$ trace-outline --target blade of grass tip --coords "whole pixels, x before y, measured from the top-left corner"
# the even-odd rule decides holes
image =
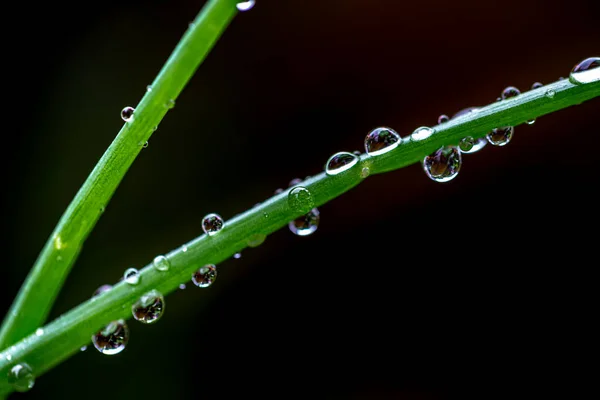
[[[204,6],[183,36],[148,90],[135,109],[131,118],[122,128],[90,174],[62,216],[39,255],[6,316],[0,329],[0,349],[7,347],[30,334],[43,324],[81,248],[125,174],[149,138],[196,70],[237,13],[236,0],[209,0]]]
[[[471,113],[433,127],[431,136],[417,140],[407,140],[390,151],[376,155],[362,154],[356,161],[339,173],[331,174],[321,172],[266,200],[243,213],[225,221],[221,230],[212,236],[202,235],[165,255],[169,268],[158,270],[152,261],[140,271],[138,284],[131,285],[123,281],[115,285],[109,290],[79,305],[42,328],[40,335],[32,334],[0,353],[0,394],[13,390],[7,382],[7,372],[17,363],[27,364],[37,378],[69,357],[79,352],[80,347],[90,343],[92,334],[100,329],[110,321],[132,318],[132,305],[145,293],[155,289],[165,296],[177,289],[181,283],[187,282],[200,265],[213,264],[217,265],[243,249],[260,245],[268,235],[285,226],[291,221],[314,208],[330,201],[361,183],[369,176],[401,168],[420,161],[432,151],[445,145],[456,143],[465,136],[481,137],[497,126],[516,126],[538,117],[600,96],[600,79],[585,85],[575,85],[566,80],[553,83],[504,101],[481,107],[479,112]],[[586,73],[586,77],[591,78],[592,74]],[[365,169],[372,172],[365,175]]]

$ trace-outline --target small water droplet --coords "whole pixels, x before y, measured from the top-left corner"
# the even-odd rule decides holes
[[[236,4],[237,9],[240,11],[247,11],[253,8],[255,4],[255,0],[249,0],[247,1],[243,1]]]
[[[265,241],[267,236],[264,234],[260,233],[257,233],[250,235],[247,241],[247,245],[250,247],[254,248],[259,246],[260,245]]]
[[[166,108],[169,109],[169,110],[174,108],[175,106],[175,101],[174,99],[170,99],[170,101],[169,99],[165,105]]]
[[[202,267],[192,274],[192,282],[197,286],[203,288],[211,286],[216,279],[217,273],[216,265],[212,264],[209,264]]]
[[[92,297],[96,296],[112,289],[112,286],[108,284],[105,284],[99,287],[93,292]]]
[[[6,357],[7,360],[10,361],[12,360],[12,356],[11,354],[7,354]]]
[[[446,182],[452,180],[457,176],[462,164],[462,159],[460,151],[455,146],[446,146],[440,148],[435,152],[425,157],[422,163],[424,171],[429,178],[437,182]]]
[[[552,89],[550,88],[546,90],[545,95],[548,98],[553,98],[555,95],[555,91]]]
[[[501,95],[502,99],[506,99],[514,97],[519,95],[520,94],[520,90],[517,88],[513,86],[508,86],[503,90]]]
[[[532,120],[528,120],[525,122],[529,125],[531,125],[535,123],[536,119],[530,119]]]
[[[56,258],[57,261],[62,261],[63,259],[61,255],[58,255]]]
[[[352,152],[354,153],[353,154],[357,156],[361,156],[361,152],[357,150],[356,150]]]
[[[531,87],[532,90],[537,89],[543,86],[543,84],[539,82],[534,82]]]
[[[283,189],[281,188],[279,188],[275,190],[274,193],[275,195],[279,194],[283,192]]]
[[[514,127],[510,126],[506,126],[508,127],[503,127],[495,128],[490,132],[488,133],[486,137],[489,143],[495,146],[504,146],[510,142],[513,136],[514,131]]]
[[[104,213],[105,211],[105,206],[101,206],[99,210],[100,210],[100,213]]]
[[[293,211],[297,212],[302,213],[306,212],[314,207],[314,201],[312,195],[308,189],[302,186],[298,186],[291,189],[288,194],[288,205]]]
[[[152,87],[151,85],[147,85],[146,90],[147,92],[151,92],[152,91]]]
[[[35,381],[35,377],[31,368],[28,364],[24,363],[14,365],[9,371],[8,374],[8,382],[16,392],[25,392],[33,388]]]
[[[325,166],[325,171],[327,175],[333,176],[348,170],[358,163],[359,159],[356,155],[348,152],[338,152],[330,157],[327,162]]]
[[[162,271],[166,271],[170,268],[170,263],[168,259],[163,255],[160,255],[155,257],[153,261],[153,265],[157,270]]]
[[[313,233],[317,230],[320,220],[320,214],[318,208],[314,208],[306,214],[294,220],[289,222],[288,226],[291,232],[299,236],[305,236],[309,235]]]
[[[269,214],[265,211],[263,211],[263,216],[265,219],[269,217]]]
[[[37,328],[35,332],[36,336],[42,336],[44,334],[44,330],[41,328]]]
[[[181,290],[185,290],[186,289],[186,285],[187,284],[183,283],[179,285],[179,289]]]
[[[187,252],[188,248],[187,245],[183,244],[181,248],[182,252],[185,252],[183,253]]]
[[[139,272],[137,269],[133,268],[128,268],[124,273],[123,279],[129,284],[132,285],[137,285],[140,281],[140,277]]]
[[[469,136],[462,138],[459,143],[459,150],[464,153],[468,153],[474,146],[475,144],[475,140],[472,136]]]
[[[449,121],[450,120],[449,116],[445,115],[446,114],[442,114],[438,117],[437,122],[439,124],[441,124]]]
[[[143,148],[147,148],[149,146],[149,142],[147,141],[145,141],[142,145]]]
[[[153,290],[143,295],[142,295],[138,301],[132,305],[132,314],[135,319],[145,324],[150,324],[158,321],[163,314],[165,307],[165,303],[163,295],[156,290]]]
[[[103,354],[108,355],[114,355],[119,353],[125,349],[129,339],[129,330],[127,325],[124,320],[121,319],[116,321],[111,322],[92,336],[92,343],[97,350]]]
[[[224,225],[224,221],[221,216],[215,213],[209,213],[203,217],[202,222],[202,228],[204,232],[210,236],[214,235],[222,229]]]
[[[428,138],[434,133],[435,133],[435,130],[429,127],[423,126],[416,128],[410,136],[410,140],[413,141],[417,141],[424,140]]]
[[[234,259],[239,259],[243,256],[242,255],[239,251],[237,254],[236,252],[233,256]]]
[[[367,178],[370,174],[370,168],[368,167],[363,167],[360,174],[361,178]]]
[[[292,187],[297,185],[301,183],[303,181],[299,178],[294,178],[288,183],[288,187]]]
[[[135,109],[132,107],[128,106],[124,108],[123,108],[121,112],[121,118],[126,122],[130,122],[133,118],[134,113]]]
[[[600,57],[590,57],[580,62],[572,68],[569,77],[569,81],[574,84],[582,84],[589,83],[596,80],[600,79]],[[583,74],[581,73],[590,70],[595,70],[596,73],[590,74]]]
[[[82,352],[86,351],[87,350],[87,346],[85,345],[81,347],[80,350]]]
[[[393,129],[385,127],[381,127],[373,130],[366,135],[364,143],[366,152],[368,155],[373,156],[379,155],[390,151],[396,148],[399,144],[401,139],[399,134],[394,131]]]

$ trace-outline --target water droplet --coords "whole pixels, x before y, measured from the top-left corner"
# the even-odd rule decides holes
[[[147,148],[149,146],[149,142],[147,141],[145,141],[142,145],[143,148]]]
[[[121,112],[121,118],[126,122],[130,122],[133,118],[134,113],[135,109],[132,107],[128,106],[124,108],[123,108]]]
[[[488,133],[486,137],[489,143],[496,146],[504,146],[510,142],[512,138],[514,131],[514,127],[510,126],[506,126],[508,127],[503,127],[495,128],[490,132]]]
[[[170,268],[170,263],[168,259],[163,255],[160,255],[155,257],[153,261],[153,265],[157,270],[162,271],[166,271]]]
[[[570,73],[569,77],[569,81],[574,84],[582,84],[589,83],[596,80],[600,79],[600,57],[591,57],[582,61],[573,67]],[[596,70],[594,74],[583,74],[581,73],[590,70]]]
[[[252,248],[257,247],[263,243],[266,239],[267,235],[260,233],[255,233],[250,236],[247,241],[247,245]]]
[[[506,99],[514,97],[519,95],[520,94],[520,90],[517,88],[513,86],[508,86],[503,90],[501,95],[502,99]]]
[[[183,244],[181,248],[182,252],[185,252],[183,253],[187,252],[188,248],[187,245]]]
[[[452,118],[453,119],[472,113],[475,113],[479,111],[479,108],[477,107],[467,107],[465,108],[460,110],[453,115]]]
[[[308,189],[302,186],[297,186],[289,191],[288,196],[288,206],[294,211],[300,213],[306,212],[314,207],[314,201],[312,195]]]
[[[163,295],[156,290],[153,290],[143,295],[142,295],[138,301],[132,305],[132,314],[135,319],[145,324],[150,324],[158,321],[163,314],[165,307],[165,303]]]
[[[487,144],[487,140],[484,136],[473,140],[473,138],[469,136],[462,139],[459,143],[459,151],[466,154],[471,154],[476,152],[482,149]],[[475,113],[479,111],[479,107],[468,107],[459,111],[452,116],[452,119],[460,117],[471,113]],[[470,145],[471,140],[473,143],[470,150],[466,150]],[[465,142],[461,144],[464,139]]]
[[[242,256],[242,254],[238,252],[239,253],[235,253],[233,256],[234,259],[240,259]]]
[[[356,155],[348,152],[338,152],[330,157],[327,162],[325,166],[325,171],[327,175],[333,176],[348,170],[358,163],[359,159]]]
[[[370,174],[370,168],[368,167],[363,167],[360,174],[361,178],[367,178]]]
[[[239,11],[247,11],[253,8],[255,4],[255,0],[247,0],[249,1],[245,1],[237,3],[236,6]]]
[[[449,121],[450,120],[449,116],[445,115],[446,114],[442,114],[438,117],[437,122],[439,124],[441,124]]]
[[[353,151],[353,154],[357,156],[360,156],[361,154],[361,152],[357,150]]]
[[[534,82],[531,87],[532,90],[537,89],[543,86],[543,84],[539,82]]]
[[[535,123],[536,119],[530,119],[532,120],[528,120],[525,122],[529,125],[531,125]]]
[[[15,391],[20,392],[25,392],[33,388],[35,381],[35,376],[33,375],[33,371],[29,365],[25,363],[15,364],[9,371],[8,374],[8,383],[12,386]]]
[[[81,347],[80,350],[82,352],[86,351],[87,350],[87,346],[85,345]]]
[[[429,178],[437,182],[446,182],[451,180],[457,176],[462,164],[462,159],[460,151],[455,146],[446,146],[440,148],[435,152],[425,157],[422,163],[424,171]]]
[[[555,95],[555,91],[553,89],[549,88],[545,93],[545,96],[548,98],[553,98]]]
[[[137,269],[133,268],[128,268],[124,273],[123,279],[129,284],[132,285],[136,285],[139,283],[140,279],[139,271]]]
[[[42,336],[44,334],[44,330],[41,328],[37,328],[35,332],[36,336]]]
[[[314,208],[306,214],[292,221],[290,221],[288,225],[291,232],[299,236],[306,236],[311,234],[317,230],[320,220],[320,214],[317,208]]]
[[[92,336],[92,343],[97,350],[103,354],[108,355],[114,355],[119,353],[125,349],[129,339],[129,330],[127,325],[124,320],[121,319],[116,321],[111,322]]]
[[[461,139],[459,143],[459,150],[464,153],[469,153],[467,152],[471,151],[475,144],[475,140],[472,136],[468,136],[466,137]]]
[[[274,193],[275,195],[279,194],[283,192],[283,189],[281,188],[279,188],[275,190]]]
[[[390,151],[396,148],[399,144],[401,139],[399,134],[394,131],[393,129],[385,127],[381,127],[373,130],[366,135],[364,143],[366,152],[369,155],[373,156],[382,154]]]
[[[173,109],[175,106],[175,101],[174,99],[170,99],[170,101],[169,99],[165,105],[166,108],[169,109]]]
[[[210,213],[203,217],[202,222],[202,228],[204,232],[210,236],[214,235],[220,231],[224,225],[224,221],[221,216],[215,213]]]
[[[112,286],[108,284],[104,284],[98,288],[93,292],[92,297],[96,296],[112,289]]]
[[[147,85],[146,90],[147,92],[151,92],[152,91],[152,87],[151,85]]]
[[[12,360],[12,356],[11,354],[7,354],[6,357],[7,360],[10,361]]]
[[[187,284],[183,283],[179,285],[179,289],[181,290],[185,290],[186,289],[186,285]]]
[[[288,187],[292,187],[297,185],[301,183],[303,181],[299,178],[294,178],[288,183]]]
[[[217,270],[215,264],[209,264],[202,267],[192,274],[192,281],[196,286],[204,288],[211,286],[216,279],[217,275]]]
[[[421,127],[416,128],[410,136],[410,140],[415,141],[425,140],[426,139],[430,137],[436,131],[433,129],[425,126],[421,126]]]
[[[104,213],[105,211],[105,206],[101,206],[99,210],[100,210],[100,213]]]

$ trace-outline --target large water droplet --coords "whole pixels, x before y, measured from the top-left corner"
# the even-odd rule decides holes
[[[428,138],[434,133],[435,133],[435,130],[429,127],[423,126],[416,128],[410,136],[410,140],[415,141],[419,141],[424,140]]]
[[[306,214],[292,221],[290,221],[288,225],[291,232],[299,236],[306,236],[311,234],[317,230],[320,220],[320,214],[318,208],[314,208]]]
[[[336,175],[340,173],[348,170],[358,163],[359,159],[356,155],[348,152],[338,152],[330,157],[327,162],[325,166],[325,171],[327,175]]]
[[[113,321],[92,336],[92,342],[97,350],[102,353],[108,355],[112,355],[117,354],[124,350],[129,340],[129,330],[124,320],[120,319],[121,320]]]
[[[28,364],[24,363],[20,363],[15,365],[9,370],[7,378],[9,383],[15,391],[20,392],[25,392],[33,388],[35,381],[35,377],[32,368]]]
[[[137,269],[133,268],[128,268],[124,273],[123,279],[129,284],[132,285],[137,285],[140,281],[140,277],[139,272]]]
[[[210,213],[203,217],[202,224],[202,228],[204,232],[210,236],[214,235],[222,229],[224,225],[224,221],[221,216],[215,213]]]
[[[130,122],[133,118],[134,113],[135,109],[132,107],[128,106],[124,108],[123,108],[121,112],[121,118],[126,122]]]
[[[495,146],[504,146],[510,142],[513,136],[514,131],[514,127],[510,126],[506,126],[508,127],[503,127],[495,128],[490,132],[486,136],[489,143]]]
[[[153,290],[143,295],[142,295],[138,301],[132,305],[132,314],[135,319],[145,324],[150,324],[156,322],[163,314],[165,307],[165,303],[163,295],[156,290]]]
[[[446,182],[451,180],[457,176],[462,164],[461,152],[455,146],[446,146],[440,148],[435,152],[425,157],[422,163],[424,171],[429,178],[437,182]]]
[[[312,195],[308,189],[302,186],[298,186],[291,189],[288,194],[288,206],[294,211],[300,213],[306,212],[314,207],[314,201]]]
[[[168,259],[163,255],[160,255],[155,257],[153,261],[153,265],[157,270],[162,271],[166,271],[170,268],[170,263]]]
[[[240,11],[247,11],[253,8],[255,4],[255,0],[249,0],[247,1],[243,1],[236,4],[237,9]]]
[[[385,127],[380,127],[373,130],[366,135],[364,143],[366,152],[369,155],[373,156],[382,154],[390,151],[396,148],[399,144],[401,139],[399,134],[394,131],[393,129]]]
[[[596,80],[600,79],[600,57],[591,57],[582,61],[573,67],[570,73],[569,77],[569,81],[574,84],[582,84],[589,83]],[[583,74],[581,73],[590,70],[596,70],[591,74]]]
[[[192,275],[192,281],[195,285],[199,287],[204,288],[211,286],[216,279],[217,273],[216,265],[212,264],[208,264],[203,266],[196,271]]]
[[[266,239],[267,235],[260,233],[255,233],[250,236],[247,241],[247,245],[252,248],[257,247],[263,243]]]
[[[507,99],[513,97],[514,97],[520,94],[520,90],[517,88],[513,86],[508,86],[503,90],[501,95],[502,99]]]

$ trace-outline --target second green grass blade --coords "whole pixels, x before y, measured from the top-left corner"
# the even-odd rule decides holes
[[[6,316],[0,329],[0,349],[10,345],[33,332],[44,323],[57,295],[74,263],[85,240],[94,227],[105,207],[136,157],[196,70],[237,13],[236,0],[209,0],[189,27],[150,87],[137,106],[132,119],[124,125],[86,180],[62,216],[37,259]]]

